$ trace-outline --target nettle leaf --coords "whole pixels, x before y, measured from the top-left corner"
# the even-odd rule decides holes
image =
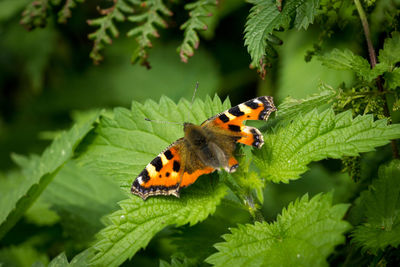
[[[102,117],[99,125],[96,129],[96,135],[91,143],[79,159],[91,169],[103,176],[110,177],[116,181],[129,192],[131,184],[136,177],[150,161],[174,141],[183,136],[183,122],[187,121],[198,124],[210,117],[231,107],[228,99],[223,104],[217,96],[212,99],[209,97],[204,101],[197,100],[191,105],[187,100],[182,100],[177,104],[166,97],[162,97],[159,104],[150,100],[142,104],[133,101],[131,110],[123,108],[117,108],[114,110],[113,117]],[[146,121],[145,118],[161,121],[168,121],[179,122],[179,124],[167,124],[163,123]]]
[[[292,123],[283,123],[276,128],[273,132],[264,136],[265,143],[261,150],[254,150],[254,161],[266,179],[276,182],[282,182],[287,183],[292,179],[296,179],[309,168],[306,167],[310,162],[321,160],[327,158],[340,158],[344,156],[356,156],[363,152],[373,151],[375,147],[381,146],[389,143],[391,139],[396,139],[400,137],[400,124],[387,125],[387,120],[382,120],[374,121],[372,115],[368,115],[358,116],[353,119],[351,110],[335,115],[331,107],[325,111],[320,113],[316,109],[306,114],[301,114],[293,118],[289,117],[287,121],[292,120]]]
[[[384,250],[388,246],[398,247],[400,243],[400,160],[393,160],[390,164],[379,169],[379,179],[375,179],[369,190],[362,193],[360,198],[360,202],[365,212],[365,222],[354,230],[352,235],[354,242],[363,248],[363,250],[368,250],[375,254],[380,250]]]
[[[39,196],[51,181],[66,161],[72,157],[77,146],[93,127],[93,123],[97,120],[99,113],[88,120],[79,124],[75,124],[69,131],[63,133],[57,138],[53,142],[43,153],[42,156],[33,155],[29,158],[21,156],[14,155],[13,158],[22,169],[22,177],[18,177],[21,181],[15,191],[5,191],[2,203],[6,208],[1,210],[0,219],[0,238],[13,226],[30,206]]]
[[[310,23],[311,25],[313,21],[319,7],[319,0],[309,0],[311,1],[306,1],[304,4],[299,6],[296,11],[296,15],[294,23],[296,28],[299,29],[303,28],[307,29]]]
[[[352,51],[347,49],[343,50],[343,51],[335,48],[331,52],[324,55],[318,57],[322,64],[327,67],[332,69],[341,70],[350,70],[352,71],[363,79],[367,81],[371,81],[380,75],[385,71],[385,68],[380,68],[383,66],[378,66],[371,70],[371,67],[368,61],[364,58],[358,55],[355,55]]]
[[[186,256],[180,253],[179,253],[171,256],[171,263],[169,263],[163,260],[160,260],[160,262],[159,267],[190,267],[199,266],[199,263],[194,259],[187,258]]]
[[[145,201],[138,197],[134,196],[119,203],[122,209],[108,216],[109,223],[107,227],[100,232],[96,242],[92,248],[95,252],[95,255],[90,262],[95,265],[108,266],[118,266],[131,257],[141,248],[145,248],[153,236],[167,226],[172,225],[181,226],[187,224],[193,225],[205,219],[214,212],[217,206],[226,193],[227,187],[222,183],[218,183],[214,186],[204,179],[200,180],[182,193],[179,199],[171,196],[167,197],[163,196],[153,197]]]
[[[333,100],[337,96],[338,92],[331,88],[326,86],[321,86],[321,90],[319,93],[306,97],[308,98],[297,100],[299,99],[294,99],[290,97],[285,98],[281,104],[279,105],[276,113],[278,118],[292,118],[300,113],[304,114],[314,109],[325,105]]]
[[[400,62],[400,45],[399,47],[400,39],[400,33],[398,32],[393,32],[391,38],[386,38],[384,44],[383,49],[380,50],[378,58],[379,62],[388,65],[388,66],[391,72],[395,67],[396,63]]]
[[[295,27],[298,29],[307,27],[312,21],[319,5],[319,0],[292,0],[284,1],[283,8],[281,12],[278,9],[274,0],[250,0],[249,2],[254,5],[251,9],[246,23],[245,32],[245,44],[251,57],[251,66],[257,68],[259,72],[265,75],[265,70],[266,56],[270,56],[273,54],[266,52],[273,50],[272,46],[274,37],[271,40],[271,35],[273,31],[281,27],[287,27],[291,21],[295,18]]]
[[[384,74],[384,78],[386,87],[393,90],[400,86],[400,68],[395,68],[392,72],[388,72]]]
[[[82,252],[77,255],[69,262],[65,254],[65,252],[60,253],[59,255],[52,259],[52,260],[48,265],[48,267],[77,267],[88,266],[87,259],[89,255],[89,253],[87,250]]]
[[[349,205],[345,204],[332,205],[332,194],[328,194],[324,195],[320,194],[309,200],[307,195],[290,204],[287,209],[283,209],[282,214],[278,216],[277,221],[272,223],[258,222],[254,224],[240,225],[236,228],[231,229],[232,234],[227,234],[223,236],[226,242],[216,244],[215,247],[219,251],[205,260],[207,262],[216,266],[328,266],[326,259],[334,250],[335,246],[344,242],[345,238],[343,234],[351,228],[350,224],[342,219],[347,210]]]
[[[62,266],[68,267],[69,265],[68,260],[65,254],[65,252],[62,252],[49,263],[48,267],[64,267]]]
[[[398,44],[400,43],[400,32],[392,32],[392,38],[385,39],[384,47],[379,52],[379,62],[372,70],[368,61],[362,57],[354,54],[353,52],[347,49],[342,51],[343,50],[335,49],[329,53],[319,57],[322,64],[332,69],[343,70],[350,70],[352,71],[361,78],[369,82],[384,74],[386,85],[389,89],[395,89],[399,84],[399,69],[396,65],[396,63],[400,62],[400,49]]]

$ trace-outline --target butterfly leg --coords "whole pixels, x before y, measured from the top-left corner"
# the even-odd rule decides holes
[[[257,148],[261,148],[263,146],[264,142],[263,137],[260,131],[256,128],[248,126],[242,126],[241,129],[241,131],[243,135],[237,142],[252,146]]]

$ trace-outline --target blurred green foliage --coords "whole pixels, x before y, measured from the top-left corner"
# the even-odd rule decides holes
[[[400,190],[398,154],[398,141],[385,146],[392,139],[399,139],[400,105],[400,0],[363,1],[331,0],[250,0],[198,1],[124,0],[1,0],[0,8],[0,266],[87,266],[90,262],[103,266],[199,266],[249,263],[272,266],[302,264],[317,266],[393,266],[400,262],[399,239]],[[238,150],[241,168],[235,175],[217,174],[202,177],[192,186],[182,192],[182,199],[155,197],[145,202],[129,193],[129,187],[135,176],[158,152],[183,134],[180,126],[150,123],[143,120],[144,115],[156,120],[199,122],[229,107],[259,95],[273,95],[279,111],[267,122],[248,123],[261,129],[266,142],[262,150],[253,152],[248,148]],[[378,62],[373,69],[357,5],[366,12],[371,41]],[[189,104],[197,81],[199,85],[194,104]],[[317,245],[320,255],[314,255],[309,244]],[[267,252],[270,258],[260,257]]]

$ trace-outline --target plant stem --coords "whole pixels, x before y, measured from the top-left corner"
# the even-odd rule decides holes
[[[377,59],[373,45],[371,40],[368,21],[365,13],[361,4],[359,0],[354,0],[363,28],[363,29],[367,44],[371,67],[373,68],[375,67],[377,63]],[[391,142],[393,158],[399,158],[399,153],[397,147],[396,140],[391,140]],[[388,108],[388,104],[385,95],[381,95],[384,102],[383,112],[384,112],[385,117],[390,118],[390,113]],[[380,92],[384,91],[382,79],[381,75],[376,78],[376,84]]]
[[[241,202],[246,208],[248,210],[254,221],[262,222],[265,221],[265,220],[262,214],[255,203],[255,201],[253,197],[250,192],[249,192],[240,186],[229,181],[229,179],[226,179],[225,182],[235,195],[239,198]]]

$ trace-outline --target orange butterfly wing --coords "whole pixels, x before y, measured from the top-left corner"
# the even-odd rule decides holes
[[[210,128],[215,127],[221,128],[233,134],[235,133],[242,136],[237,142],[253,146],[259,148],[264,144],[263,136],[257,128],[247,126],[242,123],[246,120],[268,120],[269,116],[276,108],[273,102],[273,98],[270,96],[262,96],[249,100],[215,116],[202,123],[202,126]]]

